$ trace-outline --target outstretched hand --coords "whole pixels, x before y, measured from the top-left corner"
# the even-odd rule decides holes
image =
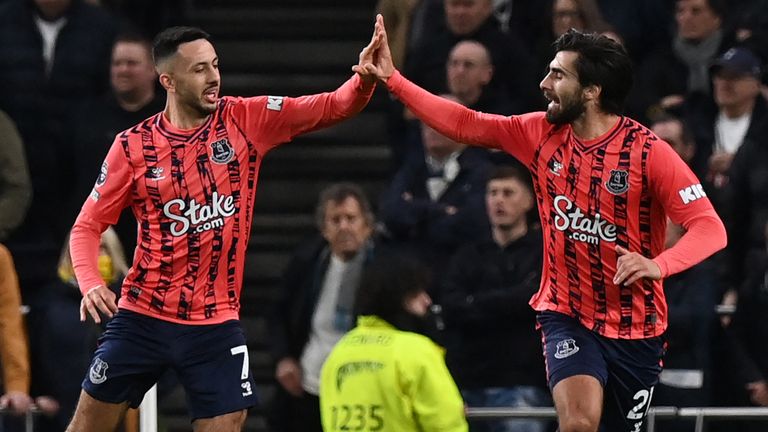
[[[617,261],[617,269],[613,280],[613,284],[629,286],[641,278],[647,278],[653,280],[657,280],[661,279],[661,270],[655,262],[647,258],[636,252],[632,252],[620,246],[616,246],[615,249],[619,257]]]
[[[361,52],[359,58],[359,63],[353,66],[352,70],[357,73],[365,80],[373,80],[378,79],[386,82],[394,71],[394,66],[390,50],[388,44],[387,36],[382,15],[378,14],[376,17],[376,21],[371,41]]]

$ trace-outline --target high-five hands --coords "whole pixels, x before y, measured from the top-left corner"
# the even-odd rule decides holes
[[[386,82],[394,72],[394,66],[390,50],[388,45],[387,36],[382,15],[378,14],[376,17],[376,21],[371,41],[361,52],[359,58],[359,63],[353,66],[352,70],[360,75],[364,80],[368,81],[378,79]]]
[[[615,249],[619,257],[617,261],[617,269],[613,281],[614,284],[619,285],[623,284],[627,287],[641,278],[647,278],[653,280],[657,280],[661,279],[661,271],[658,265],[653,261],[636,252],[631,252],[620,246],[616,246]]]
[[[88,315],[97,323],[101,322],[100,312],[110,319],[118,310],[116,302],[116,295],[108,288],[104,286],[98,286],[89,290],[82,298],[80,308],[80,321],[86,321]]]

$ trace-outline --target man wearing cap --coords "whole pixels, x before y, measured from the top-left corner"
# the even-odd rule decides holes
[[[748,134],[752,132],[766,114],[766,101],[761,96],[760,88],[762,71],[761,60],[749,49],[742,46],[731,48],[714,60],[710,68],[713,89],[712,96],[714,104],[709,108],[699,108],[700,112],[693,124],[694,131],[698,148],[692,164],[697,174],[711,184],[708,193],[716,208],[722,203],[717,196],[728,181],[727,173],[734,155]]]

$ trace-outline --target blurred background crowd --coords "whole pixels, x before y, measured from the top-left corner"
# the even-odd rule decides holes
[[[211,32],[221,58],[224,94],[297,94],[332,89],[341,82],[370,32],[375,11],[384,14],[396,66],[410,79],[434,93],[482,112],[512,115],[546,108],[538,84],[552,56],[550,44],[569,28],[601,33],[622,43],[634,61],[636,77],[625,112],[668,142],[699,177],[729,231],[728,250],[664,282],[670,313],[667,357],[653,404],[677,406],[768,406],[768,257],[768,120],[767,114],[768,0],[445,0],[287,1],[101,0],[0,0],[0,362],[2,366],[2,405],[19,414],[33,402],[41,409],[36,431],[62,431],[72,411],[100,328],[78,322],[79,293],[65,245],[68,232],[91,187],[115,134],[164,109],[164,98],[151,61],[151,37],[164,27],[177,24],[198,25]],[[469,406],[550,406],[535,315],[526,303],[539,286],[542,241],[530,180],[524,167],[506,154],[470,148],[422,125],[382,90],[358,120],[312,136],[266,159],[243,295],[243,311],[263,403],[247,426],[253,430],[296,431],[321,430],[316,420],[319,370],[334,344],[353,324],[351,307],[363,268],[378,249],[400,249],[416,255],[431,268],[431,324],[423,330],[446,348],[447,364]],[[118,291],[136,246],[136,222],[128,211],[104,236],[98,265],[106,282]],[[536,421],[472,422],[472,431],[545,431],[552,426]],[[173,376],[161,385],[161,395],[174,400]],[[667,245],[680,239],[682,227],[668,225]],[[656,430],[682,430],[683,425],[662,421]],[[3,418],[8,431],[22,423],[9,414]],[[727,421],[712,426],[734,431]]]

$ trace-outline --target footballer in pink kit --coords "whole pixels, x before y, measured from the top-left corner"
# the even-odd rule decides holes
[[[268,96],[247,98],[219,97],[220,79],[217,54],[205,31],[188,27],[173,27],[156,36],[153,53],[160,80],[169,97],[165,110],[118,134],[104,162],[91,195],[85,202],[72,230],[70,245],[75,271],[82,294],[81,319],[101,320],[100,314],[111,318],[86,376],[78,406],[68,431],[113,431],[129,406],[138,407],[144,394],[167,368],[174,368],[187,394],[188,408],[196,431],[240,431],[249,407],[256,403],[245,338],[239,322],[240,294],[260,165],[267,151],[302,133],[329,126],[362,111],[372,94],[376,80],[356,74],[334,92],[296,98]],[[99,276],[96,259],[101,232],[116,222],[123,208],[130,207],[138,220],[138,244],[118,302]],[[359,56],[369,62],[375,37]]]
[[[545,243],[541,287],[531,300],[541,330],[548,380],[558,414],[560,432],[595,432],[599,429],[614,432],[635,432],[641,430],[660,372],[665,348],[663,334],[667,326],[667,308],[662,287],[663,278],[689,268],[726,246],[726,232],[697,178],[667,143],[637,122],[621,115],[622,106],[632,84],[632,65],[623,46],[603,36],[570,30],[554,42],[555,55],[539,87],[550,102],[546,111],[508,117],[481,113],[431,94],[407,80],[392,65],[382,17],[378,17],[374,32],[381,35],[374,61],[352,69],[377,76],[414,115],[441,134],[459,142],[502,150],[512,154],[531,171]],[[676,245],[664,251],[664,237],[667,217],[687,231]]]

